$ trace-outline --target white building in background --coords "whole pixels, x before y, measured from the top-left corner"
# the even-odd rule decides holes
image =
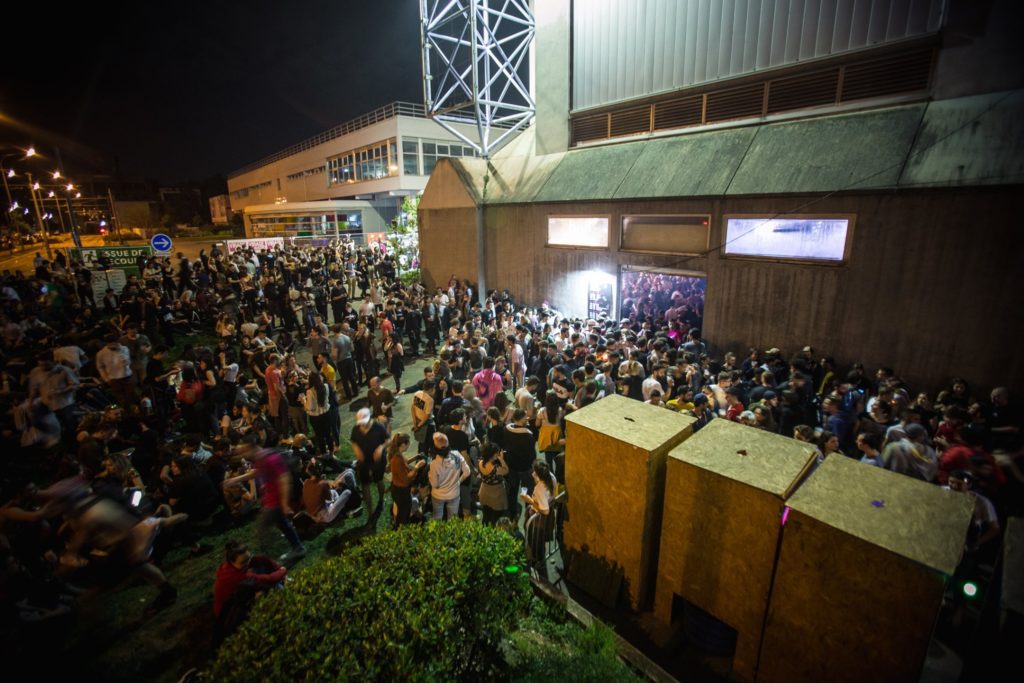
[[[229,174],[228,185],[231,210],[243,213],[247,236],[286,236],[301,237],[332,236],[336,234],[373,235],[383,232],[388,224],[398,217],[403,197],[421,193],[438,158],[474,156],[473,149],[426,117],[421,104],[394,102],[257,161]],[[474,127],[466,124],[466,135],[474,135]]]

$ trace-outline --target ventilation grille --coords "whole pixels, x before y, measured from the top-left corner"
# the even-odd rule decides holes
[[[705,121],[707,123],[727,120],[760,116],[762,114],[765,84],[760,82],[750,85],[723,91],[708,93],[707,98]]]
[[[935,48],[920,47],[900,53],[842,64],[736,86],[680,95],[668,99],[571,117],[572,144],[623,136],[645,134],[655,131],[676,129],[730,120],[756,118],[778,113],[890,95],[918,93],[929,89]]]
[[[817,106],[832,104],[836,103],[836,93],[839,80],[840,68],[834,68],[824,71],[772,81],[769,86],[767,110],[769,114]]]
[[[611,113],[610,133],[612,137],[650,132],[651,105],[646,105]]]
[[[679,98],[654,104],[654,130],[678,128],[701,124],[703,114],[703,95],[693,95],[687,97]]]
[[[897,59],[881,59],[850,65],[845,69],[841,99],[845,101],[862,99],[900,93],[926,90],[929,84],[933,53],[930,49],[902,55]]]
[[[581,142],[598,139],[606,139],[609,133],[608,126],[608,114],[603,113],[589,116],[575,117],[572,120],[572,136],[574,142]]]

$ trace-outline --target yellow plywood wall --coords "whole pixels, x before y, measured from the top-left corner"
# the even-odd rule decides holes
[[[626,591],[631,607],[638,610],[652,600],[664,495],[666,454],[692,433],[692,418],[617,396],[610,396],[574,413],[567,422],[565,477],[568,491],[568,516],[564,529],[564,543],[567,550],[585,552],[621,567]]]
[[[758,681],[918,681],[941,602],[946,577],[956,569],[973,511],[973,501],[970,496],[844,458],[829,457],[789,500],[791,511],[783,535],[758,674]]]
[[[778,497],[670,457],[667,469],[665,511],[663,520],[657,584],[656,615],[663,623],[671,623],[674,596],[684,598],[737,630],[737,644],[732,669],[742,680],[753,680],[777,547],[780,517],[784,504]]]
[[[732,671],[742,680],[754,680],[778,545],[784,500],[792,492],[814,461],[814,449],[793,440],[722,420],[715,420],[669,454],[654,615],[666,625],[679,617],[672,612],[676,595],[699,607],[738,631]]]
[[[945,583],[942,574],[792,510],[786,525],[779,564],[776,575],[757,678],[758,682],[813,681],[823,683],[858,683],[862,681],[918,681],[942,598]]]

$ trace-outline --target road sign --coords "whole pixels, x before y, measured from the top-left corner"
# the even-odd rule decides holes
[[[154,252],[148,244],[143,246],[113,247],[89,247],[76,250],[78,254],[78,258],[87,269],[94,270],[100,270],[105,266],[109,268],[116,268],[125,270],[127,274],[141,275],[138,265],[139,256],[149,257]]]
[[[172,240],[167,234],[158,233],[151,238],[150,243],[155,252],[166,253],[171,251],[173,245]]]

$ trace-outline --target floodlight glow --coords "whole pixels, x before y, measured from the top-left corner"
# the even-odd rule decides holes
[[[36,183],[33,183],[32,188],[34,190],[38,190],[40,189],[40,185],[38,182],[34,182]]]
[[[967,581],[969,582],[965,582],[962,588],[964,595],[970,598],[976,597],[978,593],[978,586],[973,582]]]
[[[26,158],[30,158],[36,155],[36,151],[35,151],[34,147],[29,147],[26,151],[25,156]]]
[[[68,184],[66,187],[66,190],[70,192],[70,191],[74,190],[74,188],[73,184],[69,183]]]
[[[60,171],[54,171],[52,174],[53,179],[60,179],[61,175]]]
[[[15,173],[13,169],[9,169],[7,172],[7,177],[9,178],[13,178],[15,175]]]

